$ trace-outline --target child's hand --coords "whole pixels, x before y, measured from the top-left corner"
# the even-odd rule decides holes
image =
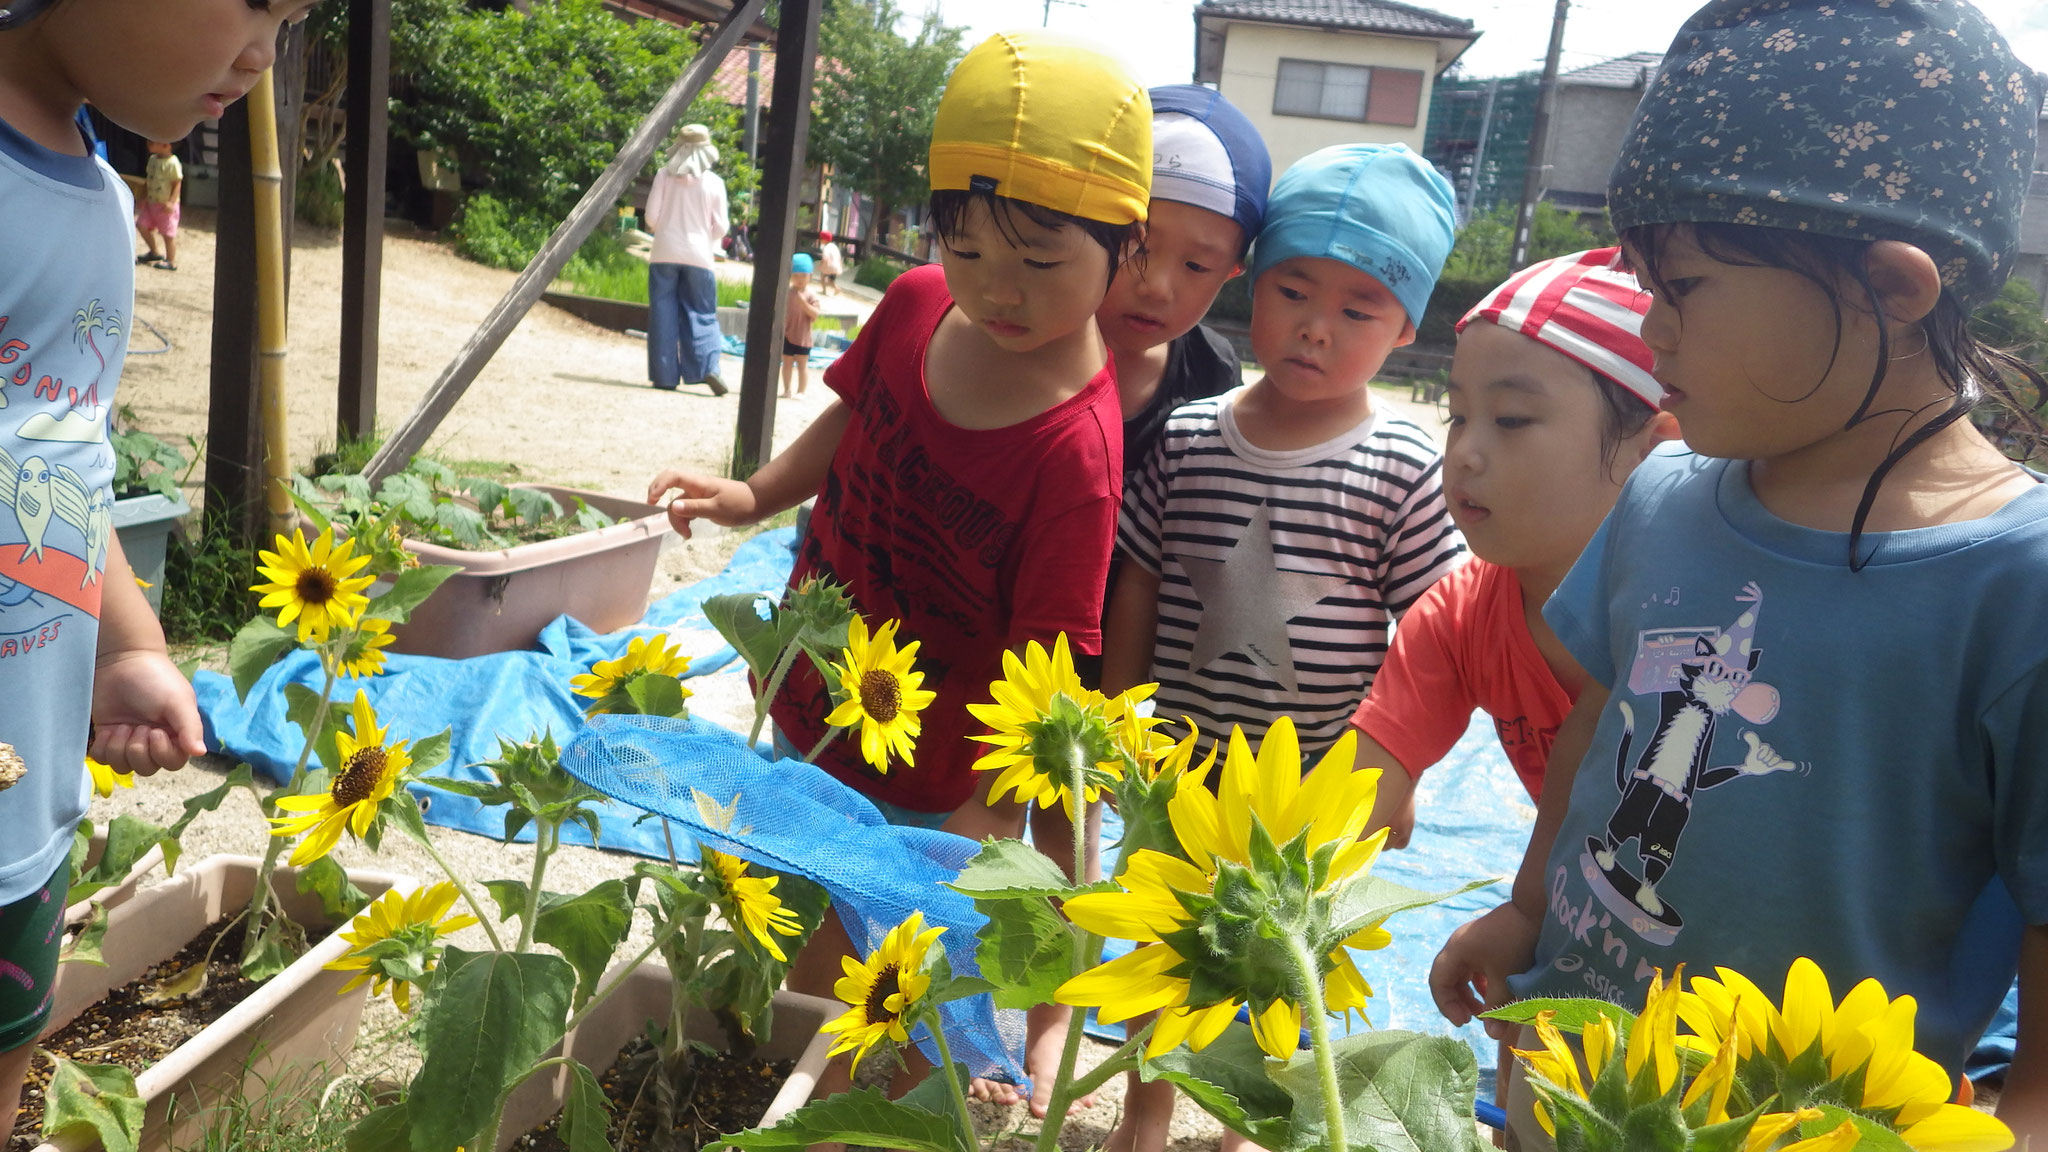
[[[693,519],[702,518],[727,527],[749,524],[759,518],[754,490],[744,482],[666,468],[654,478],[648,489],[648,503],[661,504],[672,490],[681,494],[667,505],[670,524],[681,537],[691,538]]]
[[[95,671],[92,708],[93,732],[89,755],[121,772],[148,776],[162,769],[180,769],[190,757],[205,754],[202,726],[191,685],[163,652],[142,650],[103,656]]]
[[[1532,961],[1541,927],[1511,900],[1453,931],[1432,965],[1428,983],[1441,1014],[1455,1025],[1462,1026],[1480,1013],[1509,1002],[1508,975],[1525,971]],[[1513,1040],[1519,1033],[1519,1027],[1499,1021],[1484,1021],[1488,1034],[1498,1041]]]

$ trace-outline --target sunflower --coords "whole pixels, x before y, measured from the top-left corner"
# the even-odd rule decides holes
[[[844,976],[835,983],[834,994],[851,1006],[848,1012],[823,1025],[821,1030],[841,1033],[827,1055],[853,1050],[855,1071],[865,1054],[885,1037],[900,1042],[909,1040],[904,1021],[929,987],[931,977],[925,970],[927,956],[933,943],[945,931],[945,927],[925,928],[921,911],[915,913],[891,930],[865,963],[843,956]]]
[[[375,581],[372,575],[353,575],[370,562],[369,556],[351,556],[354,540],[334,541],[331,525],[309,546],[301,529],[295,529],[291,539],[276,536],[276,551],[259,551],[258,572],[269,581],[252,587],[252,591],[262,594],[261,607],[280,609],[277,622],[281,628],[297,621],[299,642],[325,643],[332,628],[352,626],[369,599],[361,591]]]
[[[373,981],[372,995],[381,994],[389,984],[393,1000],[402,1012],[410,1010],[410,984],[434,968],[437,954],[436,939],[479,922],[471,915],[448,916],[458,896],[455,885],[443,880],[405,895],[396,890],[388,891],[357,915],[339,935],[352,946],[349,953],[324,965],[324,969],[359,973],[339,990],[345,993]]]
[[[992,730],[972,739],[994,746],[974,763],[975,770],[1000,772],[989,792],[989,803],[1012,791],[1017,802],[1050,808],[1065,801],[1075,747],[1083,748],[1084,762],[1093,766],[1085,775],[1084,798],[1089,804],[1099,799],[1104,781],[1121,780],[1124,760],[1114,745],[1109,715],[1111,703],[1100,693],[1083,687],[1076,673],[1064,633],[1059,634],[1050,652],[1038,641],[1029,642],[1021,659],[1014,651],[1003,654],[1003,678],[989,684],[992,703],[968,705],[969,712]],[[1120,718],[1143,696],[1134,696],[1119,707]]]
[[[1676,1034],[1677,1007],[1683,968],[1668,984],[1660,971],[1654,973],[1643,1013],[1630,1025],[1625,1045],[1613,1018],[1601,1013],[1582,1030],[1588,1076],[1582,1078],[1577,1057],[1555,1023],[1555,1011],[1539,1011],[1533,1026],[1542,1050],[1511,1050],[1526,1068],[1544,1083],[1535,1106],[1536,1118],[1548,1134],[1557,1135],[1551,1105],[1544,1096],[1576,1097],[1579,1102],[1591,1103],[1589,1089],[1617,1055],[1623,1061],[1627,1084],[1638,1084],[1638,1074],[1647,1068],[1651,1075],[1643,1082],[1643,1095],[1659,1099],[1668,1095],[1679,1077],[1679,1039]],[[1708,1123],[1725,1122],[1727,1099],[1733,1087],[1736,1059],[1732,1046],[1724,1046],[1718,1057],[1701,1070],[1680,1103],[1687,1109],[1703,1096],[1708,1099]]]
[[[856,615],[849,621],[844,663],[831,664],[846,698],[825,719],[830,727],[847,728],[859,724],[862,757],[880,773],[887,773],[892,755],[899,757],[906,766],[913,766],[914,742],[921,732],[920,712],[934,701],[937,694],[921,688],[925,674],[914,670],[913,659],[921,641],[913,641],[899,650],[894,642],[898,621],[885,622],[870,636],[865,620]]]
[[[624,691],[634,680],[642,676],[663,676],[681,679],[689,670],[692,661],[672,646],[666,633],[632,637],[625,655],[616,659],[599,661],[593,664],[589,672],[572,677],[571,686],[575,693],[596,701],[588,710],[592,714],[609,710],[607,698]],[[694,693],[678,684],[681,695],[686,699]]]
[[[357,622],[357,630],[340,658],[341,673],[356,679],[378,675],[383,671],[386,657],[382,650],[394,642],[390,621],[372,617],[366,617]]]
[[[111,797],[116,788],[133,788],[133,773],[118,772],[110,766],[88,756],[84,762],[92,781],[94,793],[101,798]]]
[[[1817,1048],[1830,1078],[1810,1099],[1786,1100],[1789,1104],[1840,1103],[1888,1122],[1914,1149],[1968,1152],[2009,1148],[2014,1138],[2007,1127],[1987,1114],[1950,1102],[1954,1088],[1939,1064],[1913,1050],[1916,1003],[1910,995],[1891,999],[1876,979],[1862,980],[1837,1005],[1820,965],[1804,956],[1795,960],[1786,974],[1783,999],[1776,1004],[1745,976],[1725,968],[1716,969],[1716,978],[1693,977],[1690,991],[1679,998],[1675,1011],[1697,1036],[1685,1038],[1687,1044],[1709,1052],[1732,1039],[1739,1058],[1748,1064],[1786,1065]]]
[[[393,794],[397,781],[412,761],[404,740],[386,744],[386,730],[379,727],[365,692],[357,691],[352,712],[352,731],[337,732],[335,738],[340,764],[326,793],[283,797],[276,801],[277,807],[295,815],[271,818],[273,836],[288,836],[311,830],[290,857],[290,864],[303,867],[327,855],[338,842],[344,827],[360,839],[368,830],[381,802]]]
[[[787,958],[770,931],[786,936],[800,935],[803,929],[795,913],[784,907],[781,900],[773,892],[781,877],[747,876],[747,862],[734,856],[711,849],[704,849],[704,860],[728,897],[727,905],[737,910],[746,929],[776,961],[787,962]]]
[[[1352,770],[1355,739],[1347,731],[1304,780],[1292,719],[1283,717],[1273,726],[1255,757],[1239,728],[1232,731],[1218,795],[1209,793],[1197,778],[1183,777],[1169,805],[1172,827],[1188,859],[1149,849],[1138,850],[1117,880],[1121,891],[1077,895],[1063,905],[1071,921],[1094,934],[1141,942],[1135,951],[1072,978],[1055,992],[1058,1003],[1097,1007],[1104,1023],[1163,1009],[1147,1048],[1153,1058],[1185,1042],[1198,1050],[1210,1044],[1247,1000],[1254,1004],[1253,1030],[1264,1051],[1283,1060],[1296,1051],[1301,1010],[1293,998],[1291,974],[1280,963],[1257,988],[1215,977],[1204,978],[1206,988],[1230,987],[1227,995],[1190,1003],[1198,968],[1220,973],[1246,971],[1233,957],[1210,956],[1211,941],[1234,935],[1212,931],[1189,907],[1215,904],[1219,881],[1255,870],[1251,846],[1255,820],[1275,846],[1301,840],[1309,857],[1329,846],[1329,864],[1319,887],[1302,898],[1327,899],[1364,877],[1384,841],[1385,832],[1359,840],[1376,798],[1377,769]],[[1375,923],[1328,947],[1322,973],[1326,1008],[1331,1014],[1362,1010],[1372,993],[1347,950],[1384,948],[1393,938]]]

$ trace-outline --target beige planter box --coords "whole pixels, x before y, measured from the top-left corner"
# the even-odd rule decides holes
[[[644,615],[658,556],[668,530],[665,509],[600,493],[548,485],[525,485],[548,493],[569,510],[576,498],[621,522],[602,529],[492,552],[463,551],[409,539],[404,546],[426,564],[453,565],[463,568],[411,613],[409,622],[394,628],[393,651],[451,658],[461,658],[532,647],[543,628],[557,616],[567,614],[602,633],[632,625]]]
[[[153,847],[136,861],[122,881],[101,891],[88,900],[68,906],[65,911],[65,924],[77,924],[89,916],[92,904],[97,903],[110,910],[126,902],[134,893],[147,875],[164,864],[162,846]],[[105,827],[98,827],[91,838],[86,860],[88,866],[97,863],[105,849],[106,837]]]
[[[148,1106],[141,1147],[147,1152],[191,1144],[203,1131],[211,1105],[290,1066],[326,1063],[338,1069],[356,1036],[368,988],[344,996],[337,994],[352,974],[322,968],[348,951],[348,944],[330,931],[287,969],[256,989],[247,999],[137,1077],[137,1090]],[[48,1034],[64,1026],[91,1005],[181,949],[207,925],[248,905],[260,861],[250,857],[215,855],[185,867],[171,881],[140,890],[111,912],[103,948],[106,967],[69,962],[59,968]],[[273,876],[273,891],[286,914],[318,935],[320,907],[317,897],[296,892],[294,870],[280,867]],[[351,880],[373,897],[391,889],[411,891],[419,883],[411,877],[378,871],[350,870]],[[88,1138],[45,1142],[35,1152],[98,1152],[99,1142]],[[176,1123],[170,1123],[175,1098]]]
[[[673,984],[669,969],[657,963],[642,964],[548,1055],[569,1055],[601,1077],[625,1045],[645,1032],[648,1021],[667,1021]],[[818,1031],[823,1024],[844,1012],[844,1006],[835,1001],[783,990],[774,997],[771,1039],[754,1053],[769,1060],[795,1059],[795,1066],[759,1123],[770,1126],[806,1103],[827,1063],[826,1053],[836,1036]],[[564,1103],[570,1073],[557,1066],[523,1084],[508,1101],[496,1152],[504,1152],[520,1137],[559,1113]],[[687,1022],[688,1037],[721,1049],[729,1040],[711,1015],[695,1009]]]

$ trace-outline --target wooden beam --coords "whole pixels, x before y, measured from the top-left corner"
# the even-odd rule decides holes
[[[249,121],[246,102],[237,102],[222,115],[219,126],[217,227],[205,476],[205,511],[209,525],[245,545],[260,542],[265,503],[260,497],[262,451],[257,389],[256,272],[257,266]]]
[[[348,71],[345,106],[346,122],[341,336],[337,407],[338,435],[347,440],[374,435],[377,398],[383,226],[388,140],[390,0],[349,0]]]
[[[772,455],[777,386],[785,314],[788,267],[796,248],[796,219],[807,162],[813,71],[818,45],[822,0],[782,0],[768,129],[763,155],[767,158],[759,193],[760,215],[756,237],[746,343],[747,353],[742,371],[739,420],[730,474],[737,479],[751,476]]]
[[[523,317],[593,231],[612,216],[612,207],[669,135],[689,105],[715,73],[744,30],[757,18],[766,0],[739,0],[711,37],[509,289],[404,422],[385,441],[364,471],[374,482],[403,468],[425,443]]]

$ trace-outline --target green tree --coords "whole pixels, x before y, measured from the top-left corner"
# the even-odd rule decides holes
[[[838,180],[876,200],[877,210],[866,221],[871,236],[893,210],[922,198],[927,188],[924,169],[937,103],[950,72],[961,55],[961,30],[941,24],[935,8],[927,12],[914,38],[906,39],[896,30],[902,16],[894,0],[842,0],[830,11],[820,32],[821,56],[814,85],[816,101],[810,150],[812,160],[831,166]]]

